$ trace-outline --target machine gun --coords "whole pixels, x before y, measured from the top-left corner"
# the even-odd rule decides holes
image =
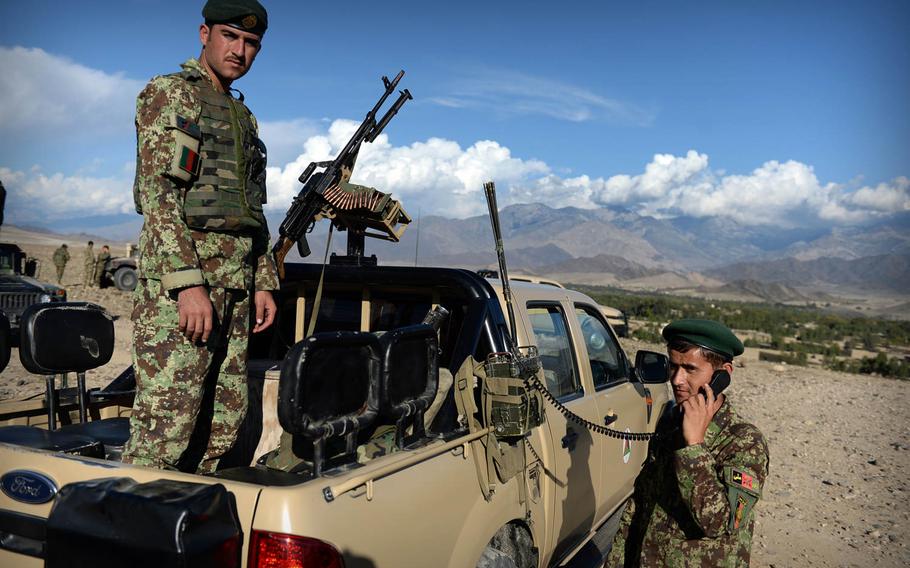
[[[309,256],[311,252],[305,236],[319,219],[328,218],[339,228],[348,230],[348,256],[357,258],[362,257],[364,236],[369,236],[386,240],[398,241],[410,219],[395,199],[375,189],[349,183],[362,142],[373,142],[406,101],[413,98],[407,89],[401,90],[397,100],[377,122],[377,114],[405,73],[402,69],[392,81],[383,75],[384,92],[345,146],[333,161],[311,162],[298,179],[304,186],[294,199],[279,229],[279,237],[272,250],[280,276],[284,278],[284,261],[292,245],[296,243],[301,257]],[[324,168],[321,172],[313,172],[317,167]],[[381,232],[367,232],[368,227]]]

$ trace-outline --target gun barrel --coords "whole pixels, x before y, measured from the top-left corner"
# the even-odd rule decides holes
[[[375,139],[382,131],[388,123],[398,112],[405,103],[413,98],[409,91],[406,89],[400,93],[399,97],[390,109],[386,113],[379,122],[372,130],[367,137],[367,141],[373,142]]]

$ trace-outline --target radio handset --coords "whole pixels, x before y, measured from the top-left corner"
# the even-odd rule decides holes
[[[708,384],[716,397],[720,394],[730,385],[731,379],[730,375],[725,369],[719,369],[714,372],[710,381]],[[681,404],[677,404],[672,410],[673,420],[678,423],[681,422],[683,413]],[[703,388],[698,391],[697,396],[702,396],[706,401],[707,398]]]

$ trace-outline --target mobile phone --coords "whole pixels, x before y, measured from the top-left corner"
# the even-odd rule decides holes
[[[708,384],[716,397],[726,389],[730,385],[731,379],[730,375],[724,368],[714,371],[711,379]],[[681,421],[683,413],[682,406],[678,403],[672,410],[674,420]],[[707,400],[705,389],[701,388],[697,394]]]

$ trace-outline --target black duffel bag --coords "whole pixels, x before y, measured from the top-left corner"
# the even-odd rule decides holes
[[[58,494],[47,522],[45,558],[47,568],[68,567],[103,568],[109,567],[150,568],[239,567],[243,541],[234,495],[221,484],[210,485],[161,479],[141,484],[129,478],[106,478],[65,485]]]

